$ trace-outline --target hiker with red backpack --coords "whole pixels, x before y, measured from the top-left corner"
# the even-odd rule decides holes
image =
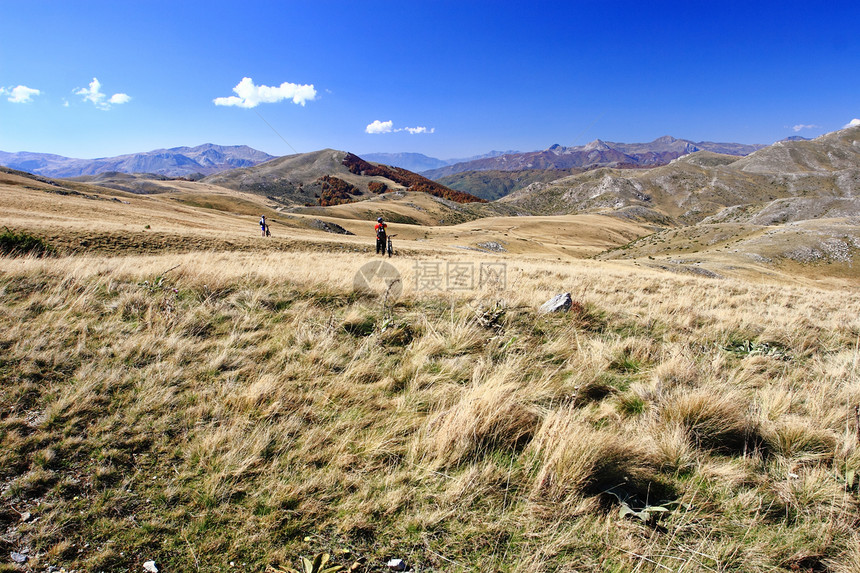
[[[382,217],[378,217],[376,226],[375,224],[376,238],[376,253],[384,256],[386,252],[386,225],[384,222]]]

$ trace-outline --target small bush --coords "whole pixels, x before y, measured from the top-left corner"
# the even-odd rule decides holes
[[[368,185],[368,190],[375,194],[381,194],[387,191],[388,189],[387,185],[382,182],[373,180]]]
[[[53,254],[55,250],[44,240],[24,232],[16,233],[5,226],[3,231],[0,235],[0,254],[11,256],[24,256],[28,255],[43,256],[47,256]]]

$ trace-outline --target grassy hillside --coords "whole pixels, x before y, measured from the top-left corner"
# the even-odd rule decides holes
[[[171,192],[152,195],[138,195],[76,183],[47,181],[43,183],[20,175],[0,177],[0,209],[4,214],[0,222],[14,230],[32,233],[48,241],[63,253],[101,253],[106,254],[176,252],[207,250],[250,251],[294,251],[298,250],[366,252],[374,247],[373,220],[382,215],[389,223],[390,232],[397,235],[396,246],[401,253],[462,253],[464,249],[488,250],[480,245],[496,242],[507,252],[549,257],[592,256],[607,248],[617,247],[650,231],[638,224],[591,215],[550,218],[487,218],[493,207],[483,204],[459,204],[422,193],[391,192],[370,200],[330,207],[300,208],[285,213],[277,203],[254,194],[239,192],[200,182],[170,181]],[[266,215],[274,237],[260,242],[258,220],[261,213]],[[318,231],[320,222],[335,224],[354,234],[350,236]],[[76,185],[79,191],[58,187],[62,184]]]
[[[793,141],[783,141],[758,151],[737,162],[736,167],[748,172],[779,174],[795,173],[828,172],[844,170],[856,170],[860,152],[856,143],[860,137],[860,128],[854,127],[828,133],[813,140]]]
[[[417,293],[412,261],[397,260],[406,288],[398,300],[352,289],[352,278],[365,260],[334,254],[199,253],[183,255],[0,260],[2,374],[4,390],[0,411],[3,553],[27,551],[31,571],[53,566],[89,570],[139,570],[146,559],[169,571],[257,570],[296,564],[297,556],[329,551],[344,566],[364,558],[359,570],[379,570],[387,559],[399,556],[418,569],[533,571],[658,571],[684,564],[687,571],[853,571],[860,562],[857,425],[860,299],[854,290],[832,292],[670,276],[591,263],[547,265],[518,261],[508,265],[507,283],[460,293]],[[576,304],[569,314],[541,316],[535,308],[558,291],[572,291]],[[493,262],[470,256],[459,262]]]

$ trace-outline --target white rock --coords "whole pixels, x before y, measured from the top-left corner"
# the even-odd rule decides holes
[[[145,570],[150,573],[158,573],[158,569],[155,563],[155,561],[149,560],[151,561],[146,561],[143,565],[144,570]]]
[[[389,569],[396,571],[406,571],[406,565],[404,561],[398,558],[395,558],[388,561],[386,565]]]
[[[13,561],[17,563],[25,563],[28,559],[27,555],[13,551],[10,556],[12,560]]]
[[[572,304],[571,293],[565,293],[557,295],[542,305],[539,310],[540,313],[565,312],[571,308]]]

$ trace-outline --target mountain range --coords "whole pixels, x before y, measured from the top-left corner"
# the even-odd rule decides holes
[[[62,178],[95,175],[112,172],[127,173],[149,173],[171,177],[191,177],[196,178],[232,169],[256,165],[275,158],[275,157],[247,146],[222,146],[208,143],[194,147],[180,147],[95,159],[79,159],[43,153],[22,152],[12,153],[0,151],[0,165],[48,177]]]
[[[457,159],[438,159],[418,153],[368,153],[361,156],[365,160],[412,171],[434,180],[455,174],[472,171],[516,171],[534,169],[582,169],[600,166],[623,167],[651,167],[664,164],[682,155],[701,150],[738,155],[746,155],[764,146],[729,143],[697,142],[665,136],[648,143],[619,143],[596,140],[584,146],[566,147],[556,144],[542,151],[523,152],[511,151],[492,151],[482,155]],[[197,178],[237,168],[250,167],[276,158],[247,146],[223,146],[208,143],[194,147],[179,147],[93,159],[81,159],[36,152],[0,152],[0,165],[44,176],[62,178],[99,175],[105,173],[149,173],[169,177]]]
[[[466,171],[517,171],[533,169],[560,169],[604,167],[652,167],[666,164],[681,156],[703,150],[717,153],[743,156],[767,146],[732,143],[694,142],[669,136],[664,136],[647,143],[626,143],[608,142],[597,139],[583,146],[566,147],[556,144],[542,151],[509,154],[463,162],[422,172],[422,175],[435,180]]]
[[[785,209],[786,202],[796,203],[813,199],[841,199],[836,202],[844,207],[843,199],[854,205],[860,190],[860,128],[849,128],[822,136],[814,140],[793,140],[781,141],[743,157],[701,150],[654,169],[625,170],[600,168],[545,183],[537,182],[504,197],[501,202],[523,213],[548,215],[610,211],[620,216],[635,217],[664,222],[668,219],[674,220],[674,224],[694,225],[709,217],[717,216],[739,220],[738,206],[745,205],[743,212],[747,218],[777,200]],[[855,205],[849,214],[853,217],[860,215]]]

